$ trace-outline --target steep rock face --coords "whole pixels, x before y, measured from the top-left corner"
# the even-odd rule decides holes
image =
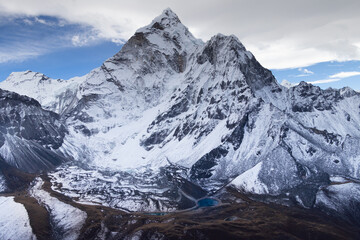
[[[61,154],[57,153],[57,149],[62,145],[64,137],[66,133],[66,128],[61,122],[58,114],[48,111],[42,109],[40,104],[34,99],[11,92],[0,89],[0,155],[8,164],[15,167],[28,172],[37,172],[41,170],[46,170],[51,169],[55,166],[66,160]]]

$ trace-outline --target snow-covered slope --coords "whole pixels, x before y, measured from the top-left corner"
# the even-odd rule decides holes
[[[42,189],[43,182],[40,178],[36,178],[34,182],[34,186],[30,190],[30,194],[39,201],[40,204],[44,205],[47,209],[50,215],[52,225],[54,234],[56,239],[71,240],[75,240],[79,237],[81,229],[87,217],[86,213],[68,204],[63,203],[56,198],[51,196],[49,193]]]
[[[280,195],[284,193],[299,200],[305,206],[313,206],[319,186],[330,184],[329,176],[345,176],[358,179],[360,175],[359,169],[360,155],[360,117],[359,113],[360,95],[351,89],[322,89],[303,82],[288,89],[278,84],[271,72],[263,67],[235,36],[216,35],[205,43],[195,38],[170,9],[166,9],[162,14],[153,20],[151,24],[140,29],[132,36],[119,52],[82,78],[65,81],[50,80],[53,96],[43,96],[42,91],[35,90],[30,94],[46,107],[60,112],[69,132],[58,149],[64,154],[97,169],[112,171],[126,171],[131,174],[144,169],[151,169],[153,173],[159,172],[162,167],[172,164],[189,169],[183,177],[209,189],[209,181],[225,184],[232,184],[245,191],[260,194]],[[18,84],[14,92],[30,83],[35,85],[42,81],[39,74],[35,74],[32,79],[24,81],[24,76],[31,73],[23,73],[8,78],[6,86]]]
[[[325,208],[327,212],[337,215],[351,223],[356,223],[359,227],[360,207],[360,186],[359,181],[352,179],[351,179],[338,176],[330,178],[331,184],[327,186],[322,186],[317,193],[316,198],[315,207],[324,210]]]
[[[241,190],[245,190],[252,193],[259,194],[267,194],[268,192],[266,185],[262,183],[259,179],[259,174],[262,166],[262,162],[261,162],[257,164],[257,165],[235,178],[231,183],[233,185]]]
[[[27,212],[23,205],[14,201],[14,197],[6,197],[0,196],[0,239],[22,239],[35,240],[37,239],[32,230]]]

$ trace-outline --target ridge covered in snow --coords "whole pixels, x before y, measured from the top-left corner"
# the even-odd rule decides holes
[[[0,83],[0,88],[6,90],[16,92],[21,95],[25,95],[32,98],[36,99],[45,109],[53,111],[60,114],[64,113],[68,107],[70,107],[72,102],[76,101],[76,93],[78,85],[84,80],[80,77],[73,78],[65,81],[60,79],[55,80],[50,78],[43,74],[37,72],[27,71],[22,72],[15,72],[11,73],[7,79]]]

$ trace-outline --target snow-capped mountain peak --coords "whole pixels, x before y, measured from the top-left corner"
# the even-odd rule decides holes
[[[204,44],[201,40],[195,38],[189,31],[187,27],[183,25],[177,15],[169,8],[163,11],[162,14],[157,17],[148,25],[137,30],[134,36],[138,36],[144,34],[148,41],[152,44],[156,45],[164,50],[171,50],[173,48],[180,53],[193,51],[196,46]]]
[[[25,83],[23,82],[32,81],[37,81],[38,85],[39,84],[47,80],[49,80],[49,77],[43,74],[38,72],[34,72],[29,70],[25,71],[19,72],[14,72],[10,74],[8,78],[4,81],[4,83],[13,84],[14,86]]]
[[[143,32],[150,31],[151,27],[152,28],[163,30],[166,28],[180,24],[181,24],[181,22],[177,15],[169,8],[167,8],[158,16],[154,18],[150,24],[137,30],[136,32]]]
[[[189,31],[187,27],[183,25],[175,13],[170,10],[172,9],[165,9],[161,15],[157,17],[148,25],[137,30],[134,34],[116,55],[105,62],[103,65],[111,71],[112,67],[111,64],[120,65],[126,65],[131,64],[131,66],[140,76],[144,75],[151,74],[161,69],[167,71],[168,66],[177,73],[184,72],[191,54],[194,53],[197,48],[204,43],[200,40],[195,38]]]
[[[283,79],[281,83],[281,85],[287,88],[290,88],[296,86],[297,84],[292,83],[285,79]]]

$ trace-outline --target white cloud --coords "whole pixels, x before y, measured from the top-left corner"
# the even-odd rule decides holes
[[[360,7],[360,1],[356,0],[341,1],[337,0],[330,1],[326,0],[296,0],[292,1],[284,0],[276,0],[272,1],[264,0],[253,1],[241,0],[236,1],[230,0],[217,1],[213,0],[184,1],[166,0],[143,1],[139,0],[129,1],[107,0],[100,1],[96,0],[64,0],[60,1],[50,0],[12,0],[0,2],[0,15],[16,15],[21,14],[29,16],[47,15],[62,18],[71,23],[78,23],[90,26],[99,32],[99,37],[117,41],[127,40],[138,28],[146,25],[165,8],[170,7],[177,13],[184,24],[194,31],[194,35],[205,40],[220,32],[224,34],[235,34],[265,67],[275,69],[305,67],[318,62],[331,61],[360,60],[360,16],[357,11]]]
[[[59,26],[62,24],[55,22],[51,21],[47,21],[44,19],[36,16],[34,17],[29,17],[25,18],[22,20],[25,24],[30,25],[35,25],[33,24],[37,23],[45,25],[52,26],[58,25]]]
[[[345,78],[349,77],[356,76],[360,75],[360,72],[353,71],[351,72],[342,72],[329,76],[331,78]]]
[[[80,36],[78,35],[76,35],[72,37],[72,44],[75,46],[83,46],[83,42],[80,40]]]
[[[33,25],[33,22],[29,19],[24,19],[23,22],[28,25]]]
[[[302,77],[309,76],[314,74],[315,73],[305,68],[298,68],[298,71],[302,73],[295,76],[296,77]]]
[[[8,49],[4,50],[0,48],[0,63],[13,62],[19,62],[32,58],[39,56],[45,53],[47,51],[46,50],[42,48],[30,47],[26,48],[28,49],[20,49],[22,50],[14,49]]]
[[[35,18],[35,22],[37,22],[45,25],[49,24],[46,20],[36,17]]]
[[[71,39],[72,44],[77,47],[87,46],[92,44],[93,43],[98,41],[99,39],[98,34],[92,31],[88,31],[90,32],[81,33],[83,34],[78,34],[74,35]]]
[[[26,25],[22,28],[14,30],[5,36],[2,35],[0,47],[0,63],[13,62],[19,62],[33,58],[65,48],[76,46],[76,47],[95,44],[102,39],[99,39],[94,31],[75,26],[71,31],[48,31],[44,35],[43,28],[34,30],[28,26],[35,23],[35,19],[29,23],[25,22]],[[54,25],[45,24],[52,30]]]
[[[330,79],[319,80],[313,81],[309,81],[306,83],[315,84],[321,84],[333,82],[339,81],[342,79],[338,78],[332,78]]]
[[[315,73],[307,69],[303,69],[303,72],[306,74],[311,75]]]

